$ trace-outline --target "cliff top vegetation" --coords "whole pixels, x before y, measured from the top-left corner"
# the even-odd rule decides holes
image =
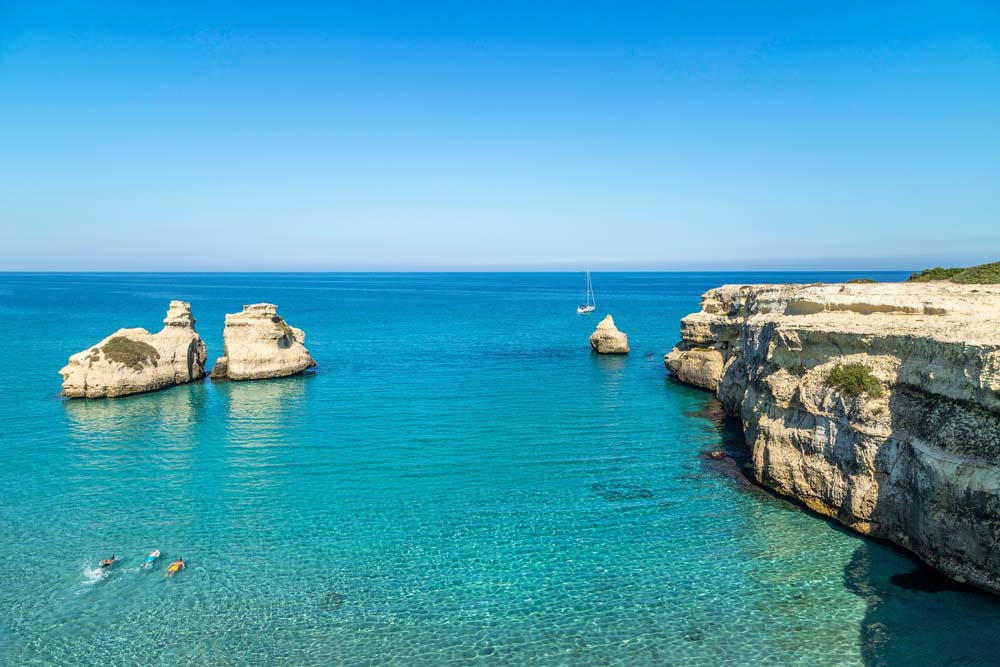
[[[968,284],[1000,284],[1000,262],[994,262],[966,268],[948,268],[936,267],[913,274],[908,278],[908,282],[923,282],[947,280],[957,283]]]

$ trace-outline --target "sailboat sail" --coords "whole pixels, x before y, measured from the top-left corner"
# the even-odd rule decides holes
[[[586,288],[585,303],[579,306],[577,309],[578,314],[584,314],[593,312],[596,308],[596,300],[594,294],[589,270],[586,275]]]

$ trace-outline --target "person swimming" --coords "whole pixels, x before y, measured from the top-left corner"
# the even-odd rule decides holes
[[[143,568],[150,568],[161,555],[159,550],[154,550],[146,557],[143,563]]]
[[[99,562],[99,567],[102,569],[108,569],[112,567],[117,561],[116,555],[113,554],[110,558],[103,560]]]
[[[182,557],[180,557],[171,563],[168,567],[166,571],[165,576],[169,577],[175,574],[186,567]]]

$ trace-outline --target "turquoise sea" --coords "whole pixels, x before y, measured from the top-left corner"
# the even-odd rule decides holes
[[[716,448],[741,456],[739,427],[722,419],[713,396],[668,379],[661,359],[678,338],[679,317],[696,309],[703,290],[722,283],[837,281],[853,273],[595,273],[598,312],[579,317],[584,274],[0,274],[0,312],[7,325],[0,423],[0,665],[281,665],[902,665],[903,667],[1000,664],[1000,600],[977,592],[945,589],[903,552],[845,531],[745,482],[735,465],[706,458]],[[71,401],[60,399],[58,370],[69,356],[125,325],[159,330],[169,299],[190,300],[212,362],[221,352],[223,316],[250,302],[271,301],[292,325],[304,329],[318,368],[301,377],[261,382],[187,385],[148,395],[111,400]],[[633,351],[626,359],[592,356],[586,338],[607,311],[628,334]],[[168,561],[183,555],[189,568],[173,579],[139,568],[144,554],[157,547]],[[104,578],[95,572],[96,562],[113,552],[124,560]]]

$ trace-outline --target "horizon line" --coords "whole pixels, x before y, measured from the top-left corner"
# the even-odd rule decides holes
[[[799,274],[822,273],[903,273],[923,270],[911,268],[882,269],[820,268],[800,268],[778,269],[773,268],[709,269],[617,269],[414,269],[344,269],[340,270],[230,269],[137,270],[117,269],[104,269],[12,270],[0,269],[0,274],[8,275],[77,274],[108,275],[123,274],[143,274],[147,275],[166,274],[292,274],[312,275],[333,274],[518,274],[549,273],[553,274],[600,273],[674,273],[681,274],[704,273],[794,273]]]

